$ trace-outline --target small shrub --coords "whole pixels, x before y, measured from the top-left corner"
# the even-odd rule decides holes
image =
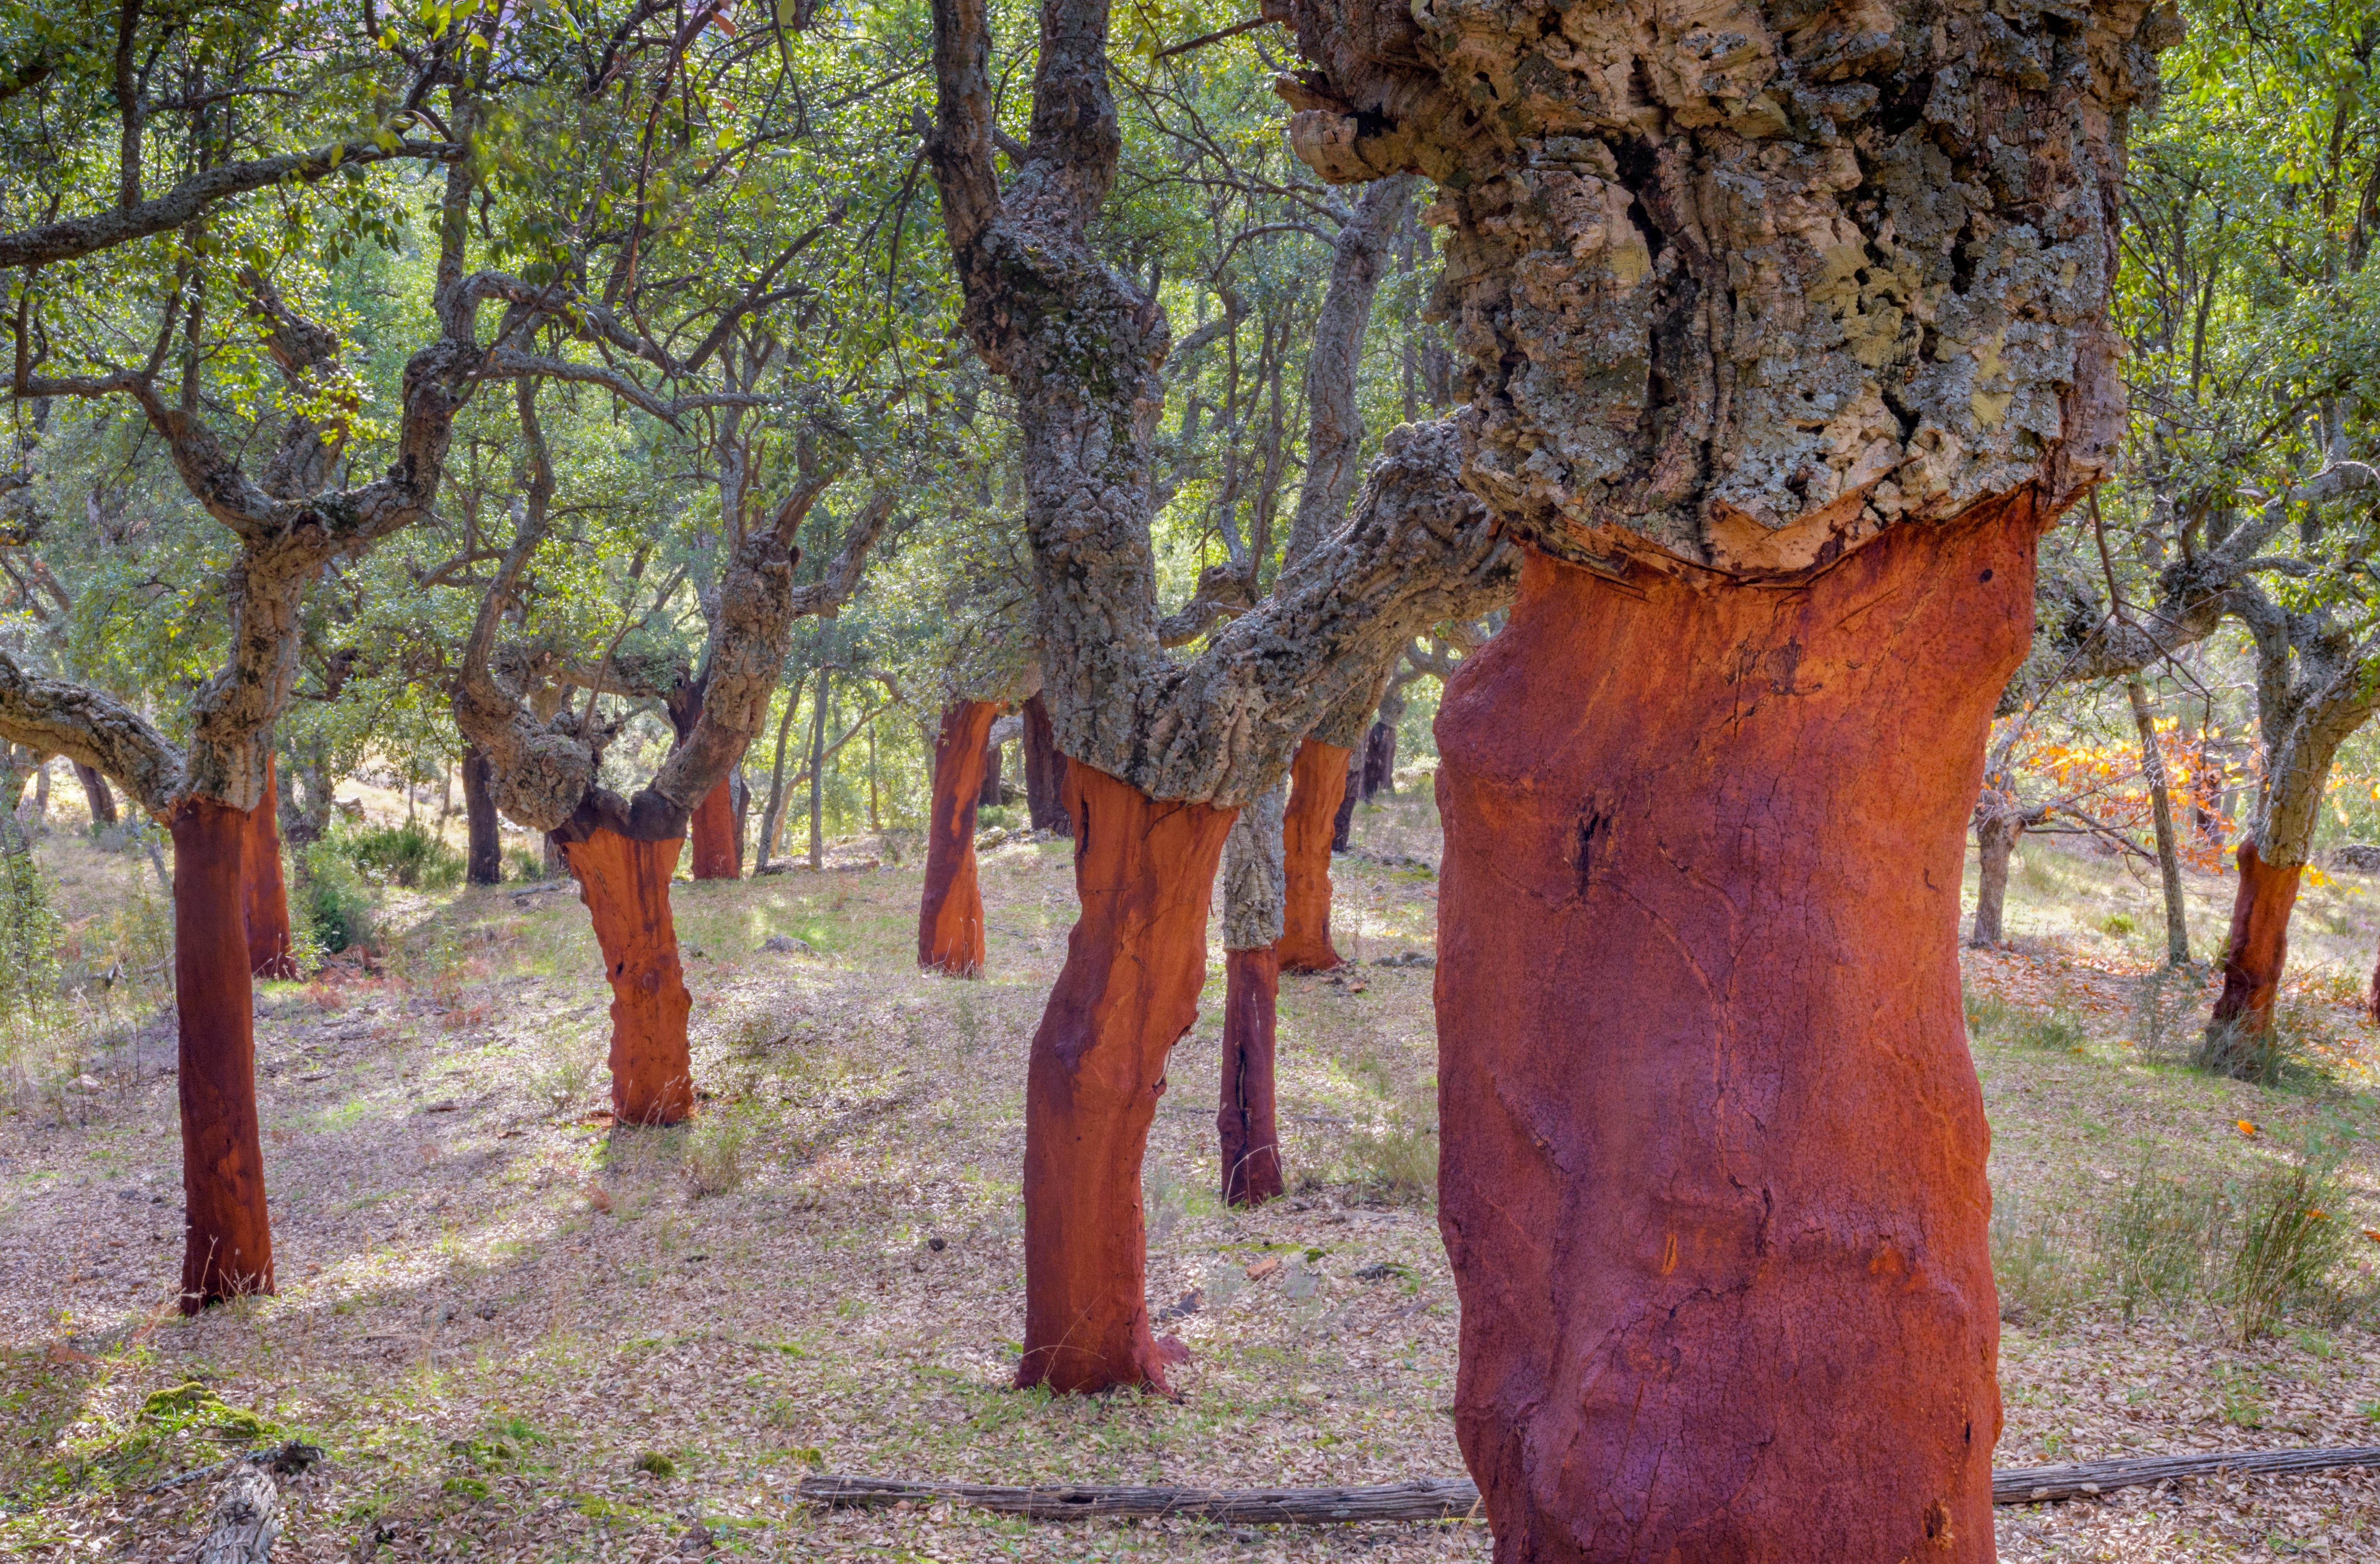
[[[310,845],[305,855],[306,870],[298,893],[299,912],[322,951],[334,953],[354,948],[370,948],[378,934],[378,898],[351,858],[340,850],[339,843],[328,840]]]
[[[1981,993],[1962,984],[1962,1005],[1971,1044],[1982,1042],[2005,1030],[2013,1012],[2012,1007],[1998,994]]]
[[[676,1465],[669,1456],[659,1452],[649,1451],[641,1454],[634,1464],[634,1470],[659,1478],[667,1479],[676,1475]]]
[[[2107,1293],[2114,1297],[2124,1318],[2130,1321],[2145,1307],[2178,1308],[2198,1297],[2207,1282],[2207,1267],[2228,1218],[2228,1204],[2218,1183],[2164,1173],[2153,1159],[2144,1159],[2132,1179],[2098,1219],[2095,1240]]]
[[[516,846],[506,852],[504,858],[503,874],[505,879],[523,883],[540,882],[547,877],[542,855]]]
[[[2070,1011],[2059,1005],[2046,1012],[2021,1012],[2011,1033],[2011,1041],[2017,1046],[2048,1051],[2074,1051],[2082,1049],[2088,1043],[2088,1036],[2081,1023]]]
[[[395,826],[370,828],[329,838],[334,846],[366,874],[407,889],[436,889],[452,887],[462,880],[467,866],[463,856],[420,822],[410,820]]]
[[[66,929],[52,902],[47,880],[12,821],[0,821],[0,1022],[37,1022],[46,1017],[57,1001],[60,971],[59,954]]]
[[[2189,967],[2162,965],[2142,978],[2133,991],[2133,1026],[2139,1049],[2144,1058],[2162,1063],[2188,1063],[2198,1043],[2199,1016],[2204,985],[2203,975]]]
[[[2331,1270],[2344,1259],[2355,1230],[2342,1218],[2345,1191],[2338,1177],[2344,1149],[2338,1142],[2317,1139],[2299,1158],[2265,1169],[2241,1192],[2227,1289],[2236,1339],[2244,1343],[2272,1333],[2278,1321],[2293,1308],[2327,1304],[2338,1296],[2328,1284]]]
[[[2204,1024],[2188,1061],[2197,1069],[2263,1086],[2280,1086],[2290,1077],[2320,1073],[2309,1064],[2309,1039],[2300,1018],[2282,1012],[2260,1018],[2251,1015]]]
[[[687,1135],[683,1166],[698,1197],[722,1194],[738,1187],[746,1176],[745,1158],[752,1138],[751,1128],[740,1114],[714,1112],[701,1116]]]
[[[1391,1110],[1384,1124],[1354,1132],[1347,1144],[1353,1182],[1365,1194],[1392,1205],[1427,1207],[1436,1196],[1439,1157],[1438,1129],[1420,1113],[1402,1107]]]
[[[2120,938],[2131,938],[2137,930],[2136,921],[2131,914],[2119,912],[2107,916],[2100,925],[2101,931],[2112,937]]]
[[[541,1034],[539,1052],[531,1073],[531,1094],[560,1110],[566,1110],[586,1098],[604,1061],[601,1046],[573,1028],[555,1028]]]
[[[2071,1312],[2089,1292],[2087,1265],[2077,1250],[2068,1225],[2051,1212],[2011,1196],[1998,1197],[1989,1231],[1991,1257],[2003,1320],[2030,1326],[2056,1320]]]

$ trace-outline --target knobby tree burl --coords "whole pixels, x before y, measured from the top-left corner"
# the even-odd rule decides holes
[[[2123,414],[2107,313],[2126,114],[2155,86],[2153,47],[2175,27],[2139,3],[2058,6],[1728,0],[1595,6],[1293,0],[1307,75],[1289,83],[1293,145],[1329,179],[1427,173],[1451,236],[1438,298],[1470,364],[1463,476],[1527,552],[1510,626],[1461,666],[1438,719],[1446,845],[1440,907],[1441,1220],[1463,1303],[1456,1426],[1505,1559],[1990,1558],[1990,1452],[2000,1424],[1982,1102],[1962,1036],[1955,951],[1962,843],[1992,705],[2028,644],[2035,536],[2107,467]]]
[[[1171,1049],[1196,1020],[1212,881],[1233,814],[1275,776],[1322,713],[1375,694],[1388,661],[1417,628],[1464,612],[1482,577],[1498,572],[1505,546],[1455,478],[1455,440],[1442,424],[1394,431],[1349,521],[1281,575],[1269,597],[1215,632],[1196,660],[1176,662],[1161,648],[1150,528],[1150,448],[1170,333],[1163,310],[1143,285],[1110,266],[1087,236],[1115,175],[1121,136],[1106,72],[1107,6],[1099,0],[1044,0],[1027,138],[996,155],[989,10],[981,0],[938,0],[934,7],[938,117],[928,143],[972,344],[1017,398],[1043,700],[1065,766],[1062,806],[1075,831],[1080,915],[1031,1051],[1026,1097],[1026,1311],[1019,1380],[1070,1390],[1164,1383],[1164,1356],[1146,1313],[1139,1165]]]

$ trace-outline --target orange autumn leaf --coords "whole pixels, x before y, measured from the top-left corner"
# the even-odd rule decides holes
[[[2237,1127],[2240,1134],[2247,1136],[2252,1136],[2259,1133],[2259,1127],[2254,1123],[2245,1119],[2236,1121]]]

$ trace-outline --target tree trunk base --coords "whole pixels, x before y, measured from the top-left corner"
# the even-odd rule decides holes
[[[1228,1206],[1252,1206],[1285,1194],[1277,1128],[1275,1092],[1276,1018],[1280,963],[1272,949],[1228,950],[1220,1102],[1218,1118],[1221,1165],[1221,1196]]]
[[[1992,1558],[1991,1452],[2000,1426],[1984,1105],[1964,1040],[1957,956],[1963,846],[1993,702],[2028,644],[2037,524],[2029,491],[1949,524],[1900,527],[1796,583],[1635,573],[1624,586],[1532,552],[1510,624],[1453,675],[1438,722],[1445,843],[1436,1002],[1440,1045],[1440,1220],[1463,1303],[1455,1432],[1484,1493],[1500,1561],[1826,1559],[1834,1564]]]
[[[986,955],[982,909],[973,843],[990,727],[999,711],[995,702],[959,701],[946,709],[937,744],[918,937],[918,964],[960,976],[979,976]]]
[[[2210,1019],[2203,1057],[2209,1067],[2240,1079],[2263,1079],[2270,1073],[2273,1010],[2285,967],[2289,922],[2301,880],[2303,865],[2266,865],[2252,841],[2242,843],[2235,856],[2240,875],[2223,963],[2223,985]]]
[[[733,880],[740,878],[739,833],[731,780],[722,778],[693,811],[690,823],[691,877],[698,881]]]
[[[668,885],[684,841],[676,837],[647,843],[596,826],[582,839],[564,842],[562,854],[589,911],[613,996],[610,1061],[614,1119],[622,1125],[666,1125],[683,1121],[695,1110],[687,1024],[691,1000],[683,979],[669,899]]]
[[[168,822],[174,843],[175,985],[178,1021],[178,1088],[184,1158],[186,1245],[180,1300],[181,1312],[191,1315],[216,1302],[274,1291],[273,1255],[254,1080],[253,992],[245,913],[249,814],[209,800],[192,799],[180,804]]]
[[[1166,1390],[1165,1363],[1187,1358],[1178,1342],[1153,1338],[1147,1310],[1141,1163],[1171,1049],[1195,1023],[1205,974],[1205,939],[1213,882],[1234,811],[1154,800],[1125,782],[1076,762],[1067,767],[1066,808],[1075,829],[1079,917],[1032,1047],[1028,1070],[1025,1174],[1026,1318],[1017,1384],[1081,1393],[1133,1385]]]
[[[1284,895],[1282,937],[1276,946],[1281,971],[1298,973],[1329,971],[1342,964],[1330,935],[1332,889],[1330,868],[1336,818],[1346,794],[1351,750],[1309,738],[1301,743],[1293,765],[1291,795],[1284,818]]]

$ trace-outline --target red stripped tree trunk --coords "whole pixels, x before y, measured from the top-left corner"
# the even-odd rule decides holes
[[[1275,1094],[1276,1014],[1280,966],[1275,949],[1228,950],[1220,1105],[1218,1117],[1222,1165],[1221,1194],[1226,1204],[1246,1206],[1282,1195],[1284,1185],[1277,1127]]]
[[[1026,1099],[1026,1319],[1017,1384],[1083,1393],[1127,1385],[1165,1388],[1164,1362],[1184,1357],[1178,1342],[1154,1340],[1147,1313],[1141,1163],[1171,1049],[1195,1023],[1204,979],[1207,922],[1215,873],[1235,810],[1156,800],[1115,778],[1076,762],[1067,767],[1066,809],[1075,827],[1075,877],[1081,909],[1062,970],[1032,1044]]]
[[[1046,830],[1061,837],[1072,834],[1062,801],[1067,758],[1057,748],[1047,708],[1038,694],[1027,699],[1023,708],[1023,738],[1029,821],[1035,830]]]
[[[1795,583],[1634,573],[1624,586],[1533,552],[1508,629],[1461,666],[1437,723],[1446,840],[1436,1003],[1440,1046],[1441,1218],[1463,1304],[1455,1428],[1506,1560],[1990,1560],[1992,1450],[2000,1425],[1984,1106],[1963,1036],[1957,950],[1963,846],[1994,700],[2028,645],[2036,523],[2029,490],[1950,524],[1900,527]]]
[[[937,744],[918,937],[918,964],[963,976],[979,976],[985,958],[983,916],[973,843],[990,729],[999,711],[995,702],[957,701],[945,709]]]
[[[1348,770],[1342,785],[1342,798],[1334,818],[1331,846],[1334,853],[1350,850],[1353,815],[1360,797],[1361,761],[1351,752]]]
[[[2235,855],[2240,874],[2223,964],[2224,982],[2212,1014],[2212,1025],[2227,1035],[2213,1038],[2212,1062],[2224,1071],[2245,1078],[2258,1074],[2268,1051],[2262,1046],[2272,1025],[2272,1012],[2285,966],[2289,927],[2304,866],[2264,864],[2252,839],[2243,842]]]
[[[290,981],[298,976],[292,952],[292,937],[277,824],[274,761],[268,753],[265,769],[264,798],[249,812],[243,844],[243,898],[249,964],[253,977]]]
[[[192,1314],[217,1301],[274,1291],[271,1234],[254,1082],[253,996],[246,919],[248,812],[205,800],[190,799],[176,807],[168,823],[174,844],[175,991],[178,1019],[178,1087],[184,1158],[186,1242],[180,1303],[182,1313]]]
[[[1291,795],[1284,820],[1285,899],[1282,937],[1276,948],[1281,971],[1316,972],[1332,969],[1342,963],[1330,939],[1331,886],[1330,862],[1337,816],[1347,786],[1351,750],[1308,738],[1301,744],[1293,765]]]
[[[562,852],[589,907],[613,992],[611,1065],[614,1118],[626,1125],[674,1124],[691,1115],[694,1105],[687,1024],[691,1000],[683,979],[667,889],[684,840],[640,841],[598,826],[583,839],[564,841]]]
[[[691,873],[695,880],[721,880],[740,879],[740,834],[733,796],[732,779],[724,778],[702,800],[691,816]]]

